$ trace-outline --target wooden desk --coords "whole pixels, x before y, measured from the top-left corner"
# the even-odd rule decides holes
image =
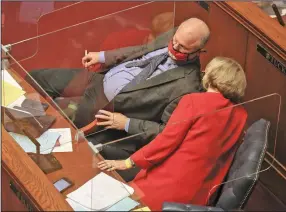
[[[63,168],[60,170],[45,175],[39,168],[5,130],[2,123],[2,163],[4,169],[20,188],[24,196],[26,196],[36,210],[61,210],[72,210],[68,203],[65,200],[64,196],[73,191],[101,172],[97,167],[97,163],[103,159],[100,154],[94,154],[90,147],[88,146],[86,138],[79,142],[72,141],[73,148],[73,152],[58,152],[53,154],[61,164]],[[40,97],[41,102],[48,102],[49,107],[46,113],[56,117],[56,121],[50,128],[70,128],[73,139],[75,136],[76,130],[69,121],[62,116],[50,103],[36,92],[34,88],[12,70],[8,70],[14,77],[26,92],[26,96],[29,98],[35,98]],[[65,191],[62,196],[55,188],[52,183],[62,178],[62,177],[66,177],[74,183],[74,186]],[[122,178],[114,171],[112,172],[104,172],[107,174],[122,182],[124,182]],[[132,198],[138,201],[139,198],[134,194]],[[7,210],[9,209],[8,202],[6,202]]]

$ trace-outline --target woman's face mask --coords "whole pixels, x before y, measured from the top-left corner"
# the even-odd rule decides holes
[[[200,51],[200,49],[195,51],[196,52],[187,53],[183,53],[174,49],[173,44],[173,40],[170,40],[169,44],[168,45],[168,50],[172,55],[175,59],[175,60],[179,61],[183,61],[185,62],[189,60],[190,55],[196,53]]]

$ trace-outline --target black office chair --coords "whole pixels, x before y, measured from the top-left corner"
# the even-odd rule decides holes
[[[226,182],[223,186],[221,190],[220,195],[216,203],[213,207],[209,206],[203,206],[188,204],[184,204],[165,202],[162,209],[164,211],[220,211],[239,210],[243,207],[251,193],[258,178],[259,173],[267,147],[270,122],[263,119],[260,119],[251,125],[246,132],[243,143],[240,146],[237,151],[233,162],[226,178]]]

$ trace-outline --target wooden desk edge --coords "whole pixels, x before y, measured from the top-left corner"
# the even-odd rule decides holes
[[[25,193],[30,199],[33,203],[36,208],[40,210],[47,211],[74,211],[70,206],[65,200],[61,193],[58,192],[54,186],[48,179],[46,176],[28,155],[14,142],[12,137],[8,134],[2,124],[2,161],[3,167],[18,184],[23,188]],[[26,183],[28,182],[34,182],[32,183]]]
[[[2,153],[3,155],[3,150],[7,148],[7,152],[11,154],[6,154],[5,158],[2,156],[2,161],[7,168],[5,170],[27,191],[26,195],[30,197],[30,198],[34,200],[33,203],[43,210],[49,209],[54,211],[57,207],[58,210],[66,210],[71,211],[72,209],[69,204],[65,200],[64,195],[60,194],[54,187],[49,179],[31,159],[14,141],[14,140],[6,131],[2,124]],[[44,198],[41,202],[38,198],[34,198],[38,193],[34,190],[30,188],[26,185],[27,179],[33,179],[38,177],[43,180],[36,183],[36,185],[48,185],[47,190],[52,194],[46,202]],[[58,204],[50,207],[48,205],[46,209],[42,207],[44,203],[56,199],[62,199]],[[126,183],[122,178],[116,171],[112,171],[109,175],[122,182]],[[18,76],[14,69],[9,69],[9,73],[16,77],[17,81],[25,81],[22,77]],[[141,207],[146,206],[138,197],[136,194],[130,196],[133,200],[138,201]],[[32,177],[24,180],[20,178],[21,174],[28,171],[28,175]],[[25,168],[20,171],[15,169],[14,164],[17,164],[17,160],[19,160],[19,166]],[[97,155],[101,160],[105,160],[100,154]],[[16,155],[11,159],[15,159],[11,161],[10,155]],[[25,161],[20,160],[23,157],[25,157]],[[51,188],[54,191],[50,191]]]
[[[263,11],[256,5],[252,2],[213,2],[217,5],[228,14],[237,21],[244,26],[247,30],[253,34],[258,38],[270,49],[277,53],[281,58],[286,59],[286,28],[279,25],[277,21],[271,18]]]

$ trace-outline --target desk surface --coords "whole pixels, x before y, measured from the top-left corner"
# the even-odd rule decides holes
[[[48,101],[37,93],[33,87],[26,82],[23,78],[16,74],[13,70],[9,70],[9,73],[13,75],[13,76],[26,92],[26,97],[32,99],[36,98],[40,98],[40,102],[47,102],[49,106],[46,112],[47,114],[52,115],[56,117],[56,121],[50,128],[70,128],[71,130],[73,150],[72,152],[54,152],[53,154],[62,165],[62,169],[53,172],[46,175],[50,182],[54,182],[64,177],[65,177],[72,181],[75,185],[63,192],[64,196],[73,191],[101,172],[97,167],[97,163],[103,159],[100,154],[95,154],[91,149],[88,144],[86,139],[83,139],[77,143],[74,139],[76,131],[76,128],[71,124],[69,120],[65,119],[53,106],[53,102]],[[122,182],[124,182],[117,172],[113,171],[114,172],[105,172],[105,173]],[[135,200],[140,202],[139,198],[135,193],[131,197]],[[9,136],[7,133],[2,136]],[[139,207],[145,206],[141,204]]]

